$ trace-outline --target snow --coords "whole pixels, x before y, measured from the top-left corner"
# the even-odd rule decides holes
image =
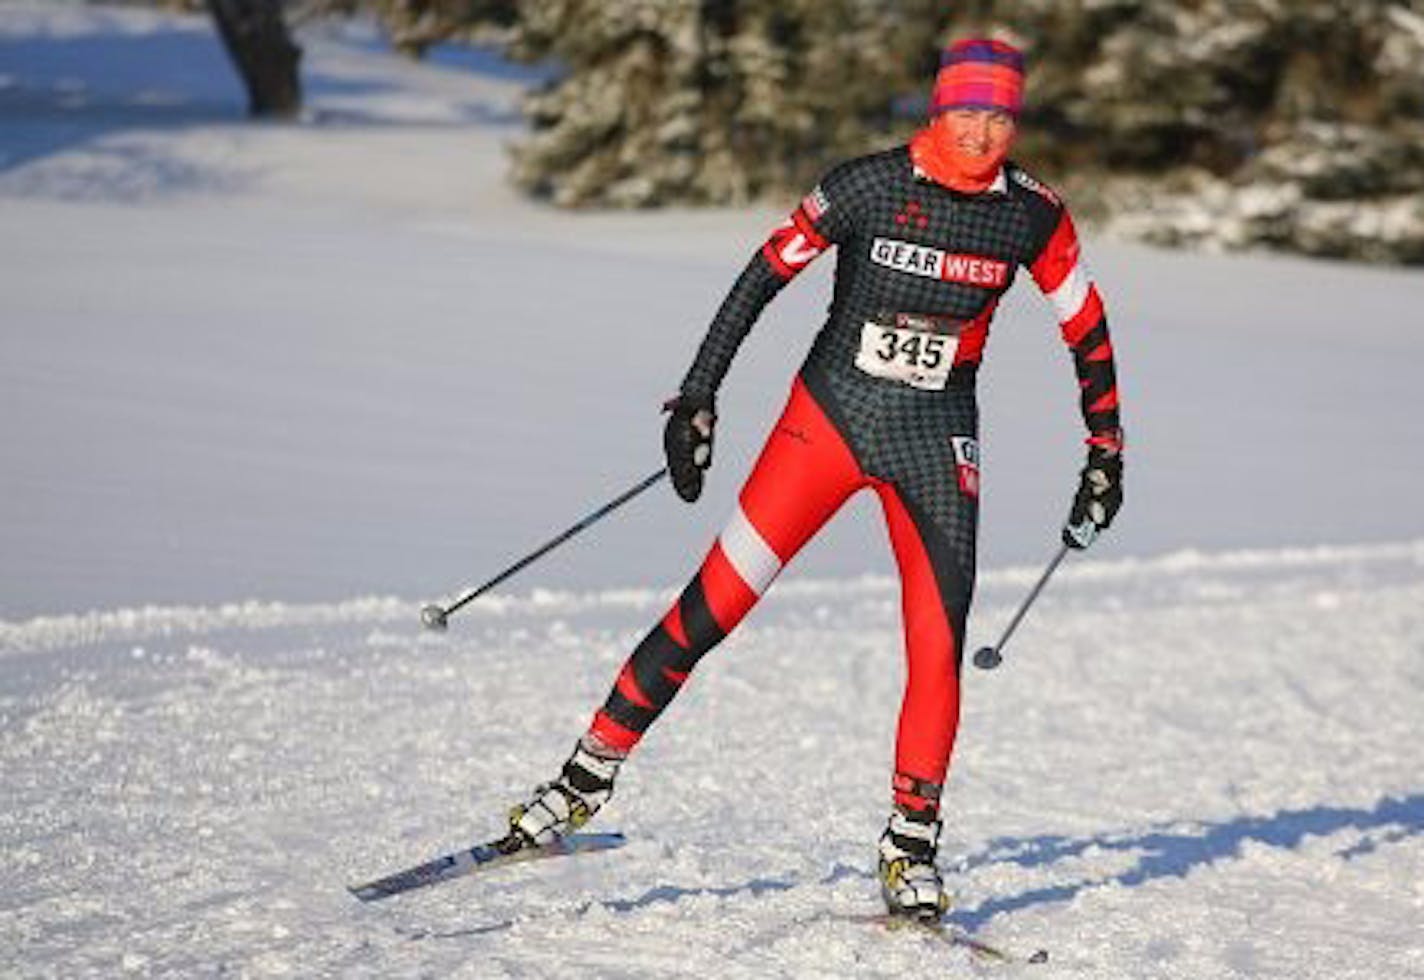
[[[363,907],[342,886],[491,834],[507,806],[555,770],[630,647],[664,607],[720,524],[825,305],[829,262],[813,269],[769,310],[728,380],[709,498],[695,509],[655,490],[456,617],[443,637],[418,630],[419,605],[493,573],[659,465],[657,405],[676,383],[712,309],[779,209],[574,216],[525,201],[505,185],[503,146],[520,134],[515,100],[539,72],[452,51],[421,67],[387,56],[367,29],[314,25],[304,37],[310,118],[290,127],[242,122],[242,97],[205,20],[129,9],[0,1],[0,560],[0,973],[27,976],[663,976],[888,976],[982,971],[963,952],[842,920],[876,908],[872,844],[882,822],[901,672],[896,585],[874,507],[853,503],[715,655],[629,765],[600,827],[628,833],[623,850],[518,868]],[[1424,655],[1424,519],[1420,515],[1419,273],[1278,258],[1188,255],[1090,239],[1087,249],[1116,325],[1130,443],[1127,508],[1104,542],[1064,566],[991,674],[970,669],[943,849],[960,926],[1014,948],[1051,950],[1035,977],[1424,977]],[[986,492],[981,583],[970,642],[992,642],[1051,552],[1081,454],[1072,380],[1045,303],[1022,285],[1002,310],[982,377]]]
[[[934,956],[963,971],[962,955],[834,919],[873,908],[870,843],[880,820],[898,690],[897,594],[888,579],[790,584],[711,660],[627,769],[612,811],[632,843],[619,852],[518,869],[363,908],[340,885],[467,842],[557,760],[661,596],[576,596],[477,606],[444,638],[417,631],[413,611],[375,605],[230,619],[173,613],[160,630],[151,613],[30,653],[63,624],[36,624],[6,640],[4,724],[6,941],[21,966],[71,975],[110,972],[126,958],[163,973],[541,976],[579,966],[600,975],[892,975]],[[1045,597],[996,674],[973,672],[946,843],[959,901],[955,920],[1007,944],[1052,949],[1051,976],[1412,976],[1420,968],[1424,803],[1418,784],[1424,541],[1406,545],[1073,564]],[[986,576],[984,628],[1000,628],[1028,570]]]

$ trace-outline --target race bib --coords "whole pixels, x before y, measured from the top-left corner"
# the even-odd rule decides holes
[[[905,326],[866,322],[862,328],[860,344],[855,363],[857,368],[869,375],[892,380],[923,390],[944,390],[958,347],[958,337],[952,334],[927,331]]]

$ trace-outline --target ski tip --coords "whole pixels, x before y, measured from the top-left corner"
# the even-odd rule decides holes
[[[1049,962],[1049,951],[1041,948],[1028,955],[1005,949],[956,927],[948,917],[924,918],[886,912],[854,913],[832,916],[840,920],[876,925],[889,931],[920,930],[939,937],[952,945],[966,949],[978,960],[989,963],[1042,965]]]
[[[372,902],[485,869],[533,859],[609,850],[625,846],[626,838],[620,831],[570,835],[550,844],[510,852],[502,846],[503,840],[476,845],[468,850],[445,855],[376,880],[346,886],[348,893],[362,902]]]
[[[392,896],[402,889],[390,887],[390,882],[386,880],[380,880],[346,885],[346,890],[351,896],[364,903],[374,902]]]
[[[574,834],[564,838],[564,842],[575,847],[613,847],[625,845],[628,839],[622,832],[614,831],[582,834]]]
[[[532,855],[565,855],[614,849],[624,846],[628,841],[621,832],[576,833],[563,837],[551,843],[527,849]]]

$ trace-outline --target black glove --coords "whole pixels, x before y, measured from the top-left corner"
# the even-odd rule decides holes
[[[1069,518],[1062,531],[1062,541],[1069,547],[1081,550],[1091,545],[1101,531],[1107,529],[1120,509],[1123,499],[1122,483],[1123,465],[1120,450],[1095,445],[1089,448],[1086,464],[1080,473],[1080,484],[1071,506]]]
[[[696,502],[702,491],[705,472],[712,463],[713,433],[716,417],[712,398],[700,399],[680,394],[666,403],[663,410],[671,412],[664,430],[664,448],[670,475],[675,491],[686,502]]]

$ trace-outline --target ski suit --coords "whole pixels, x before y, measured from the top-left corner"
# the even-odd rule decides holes
[[[900,577],[908,673],[897,732],[895,801],[916,808],[937,807],[959,721],[959,678],[966,621],[974,585],[979,482],[975,380],[995,308],[1023,265],[1053,304],[1081,386],[1081,409],[1092,442],[1119,429],[1114,362],[1102,302],[1081,263],[1074,225],[1058,195],[1010,161],[985,194],[959,194],[921,174],[903,146],[841,164],[828,173],[750,260],[716,315],[681,388],[683,394],[710,404],[741,342],[761,311],[780,289],[825,250],[837,246],[834,293],[828,316],[792,386],[789,400],[738,497],[738,507],[691,582],[625,664],[589,732],[611,747],[628,752],[678,692],[698,660],[734,628],[790,559],[854,492],[868,487],[880,498]]]

